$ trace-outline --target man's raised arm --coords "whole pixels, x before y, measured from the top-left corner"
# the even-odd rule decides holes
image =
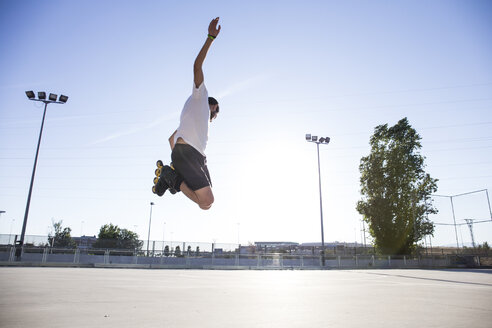
[[[209,49],[213,41],[218,35],[222,26],[218,25],[219,17],[218,18],[213,19],[209,25],[207,38],[196,59],[194,63],[194,79],[195,87],[197,88],[203,83],[204,79],[202,67],[206,56]]]

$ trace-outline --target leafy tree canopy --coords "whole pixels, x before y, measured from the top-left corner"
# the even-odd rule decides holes
[[[143,244],[143,242],[138,239],[138,234],[129,230],[120,228],[116,225],[110,224],[103,225],[100,229],[97,242],[92,246],[95,248],[120,249],[135,249],[140,250]]]
[[[361,159],[359,170],[361,174],[360,182],[362,199],[357,203],[357,209],[369,226],[370,233],[374,240],[376,248],[382,253],[391,254],[410,254],[414,249],[415,243],[427,235],[432,235],[434,231],[434,224],[427,219],[428,214],[437,212],[432,203],[431,194],[437,191],[437,179],[433,179],[425,170],[424,157],[420,154],[421,144],[421,138],[416,131],[410,125],[406,117],[393,126],[381,125],[376,127],[373,135],[370,140],[371,151],[369,155]]]
[[[53,231],[49,233],[48,238],[48,244],[54,246],[52,247],[74,248],[76,247],[76,243],[71,236],[71,228],[67,227],[63,228],[62,225],[63,220],[56,222],[52,221],[53,227]]]

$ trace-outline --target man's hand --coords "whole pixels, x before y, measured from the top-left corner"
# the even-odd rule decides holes
[[[208,51],[212,43],[215,38],[219,33],[221,29],[221,25],[218,25],[219,17],[213,19],[209,25],[208,32],[211,37],[207,37],[207,38],[194,63],[194,81],[196,88],[199,88],[202,83],[203,83],[204,79],[202,68],[202,66]]]
[[[213,37],[217,37],[220,31],[221,27],[222,26],[218,25],[219,17],[216,17],[218,18],[213,19],[209,25],[208,32],[208,34],[212,35]]]

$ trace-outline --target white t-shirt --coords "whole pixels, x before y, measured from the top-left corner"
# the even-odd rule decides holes
[[[180,138],[200,152],[204,157],[208,138],[208,132],[210,120],[210,108],[208,102],[208,92],[203,82],[197,89],[193,83],[193,89],[192,94],[185,103],[180,118],[180,124],[175,135],[174,140],[175,144],[179,137]]]

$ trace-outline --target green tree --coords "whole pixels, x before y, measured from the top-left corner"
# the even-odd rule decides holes
[[[143,244],[143,242],[138,239],[138,234],[129,230],[125,229],[120,229],[117,225],[109,224],[103,225],[100,229],[97,242],[93,244],[93,248],[118,249],[135,249],[140,250]]]
[[[362,199],[357,204],[357,209],[369,226],[369,231],[374,240],[376,248],[380,253],[391,254],[410,254],[415,248],[415,243],[427,235],[433,235],[434,229],[433,223],[428,220],[428,214],[437,213],[437,209],[433,206],[431,194],[437,191],[437,179],[433,179],[425,171],[424,157],[420,154],[421,144],[421,138],[411,126],[406,117],[390,128],[387,124],[378,126],[370,140],[371,151],[369,155],[361,159],[360,168],[361,177],[360,179]]]
[[[143,246],[143,242],[138,239],[138,234],[129,230],[125,229],[121,229],[120,231],[118,247],[124,249],[139,249]]]
[[[48,236],[48,243],[54,247],[75,248],[77,243],[72,239],[71,234],[71,228],[67,227],[63,228],[62,225],[62,219],[58,222],[52,221],[53,226],[53,230]]]

